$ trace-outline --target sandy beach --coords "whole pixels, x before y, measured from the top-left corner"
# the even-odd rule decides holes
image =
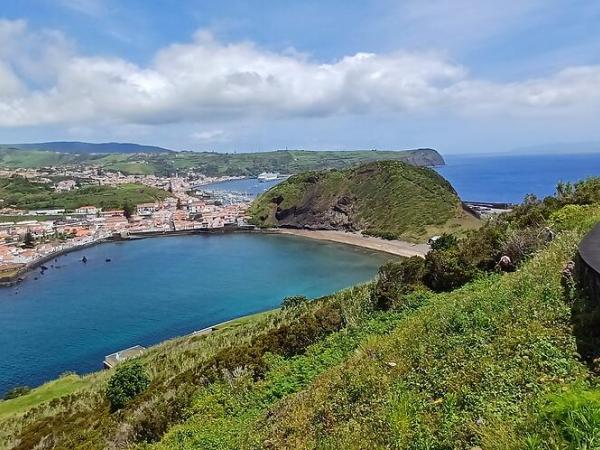
[[[400,256],[407,257],[415,256],[424,257],[429,250],[429,246],[425,244],[415,244],[403,241],[395,240],[385,240],[377,237],[367,236],[358,233],[330,230],[317,230],[285,229],[280,228],[269,230],[269,231],[280,234],[286,234],[305,237],[313,239],[323,240],[341,243],[384,252]]]

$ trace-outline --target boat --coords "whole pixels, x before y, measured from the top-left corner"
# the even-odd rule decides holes
[[[278,173],[266,172],[262,172],[262,173],[258,175],[258,180],[261,182],[265,182],[277,180],[279,175]]]

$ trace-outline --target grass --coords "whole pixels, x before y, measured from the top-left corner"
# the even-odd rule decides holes
[[[63,208],[69,210],[73,210],[84,205],[91,205],[107,209],[114,208],[121,208],[128,203],[132,205],[164,199],[170,194],[163,190],[139,184],[123,184],[116,186],[87,186],[67,192],[55,192],[46,184],[32,182],[22,177],[0,178],[0,197],[4,200],[3,205],[23,209]]]
[[[5,419],[9,417],[23,412],[44,402],[59,398],[69,394],[88,385],[86,379],[74,374],[69,374],[34,389],[28,394],[13,399],[0,401],[0,420]]]
[[[32,168],[53,166],[80,165],[98,166],[108,170],[117,170],[131,174],[148,174],[165,175],[172,174],[179,170],[193,169],[210,176],[233,175],[255,176],[264,171],[271,171],[289,174],[325,168],[335,168],[340,169],[376,160],[398,160],[427,165],[435,165],[443,163],[443,159],[434,150],[378,151],[310,151],[288,150],[282,151],[228,154],[224,153],[202,152],[155,153],[142,155],[117,153],[101,155],[62,153],[20,149],[0,148],[0,166],[11,168]]]
[[[393,446],[400,448],[466,448],[477,445],[483,448],[522,448],[524,431],[528,428],[530,412],[547,393],[560,392],[561,387],[587,378],[586,367],[574,357],[576,350],[569,323],[570,311],[560,284],[560,272],[565,261],[571,258],[577,236],[564,236],[520,271],[504,277],[491,276],[452,293],[436,295],[399,325],[390,335],[374,339],[341,365],[328,371],[300,395],[290,396],[264,419],[261,438],[270,441],[274,447],[311,448],[317,447],[374,448]]]
[[[460,200],[449,183],[431,169],[415,167],[401,162],[387,161],[370,163],[354,168],[337,171],[309,172],[296,175],[272,188],[256,200],[249,211],[258,226],[308,226],[319,228],[357,229],[372,235],[395,239],[401,238],[412,241],[423,241],[434,233],[453,232],[459,229],[472,229],[477,227],[480,221],[463,210]]]

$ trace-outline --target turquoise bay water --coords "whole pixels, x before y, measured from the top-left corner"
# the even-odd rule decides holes
[[[149,345],[236,317],[277,307],[285,296],[297,294],[318,297],[372,278],[381,264],[391,257],[386,255],[339,244],[314,241],[299,237],[242,233],[234,234],[169,237],[119,243],[108,243],[62,256],[44,275],[34,272],[23,284],[0,291],[0,394],[15,385],[38,385],[68,370],[84,373],[100,369],[104,355],[136,344]],[[84,254],[88,260],[86,265],[80,261]]]

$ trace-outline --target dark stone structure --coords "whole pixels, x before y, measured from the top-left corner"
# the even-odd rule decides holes
[[[576,264],[576,275],[579,286],[583,289],[593,304],[600,305],[600,222],[584,237],[579,246]]]
[[[600,222],[584,237],[579,246],[575,263],[575,278],[577,289],[581,295],[576,295],[574,304],[572,306],[572,320],[579,354],[590,364],[592,370],[600,374]]]

